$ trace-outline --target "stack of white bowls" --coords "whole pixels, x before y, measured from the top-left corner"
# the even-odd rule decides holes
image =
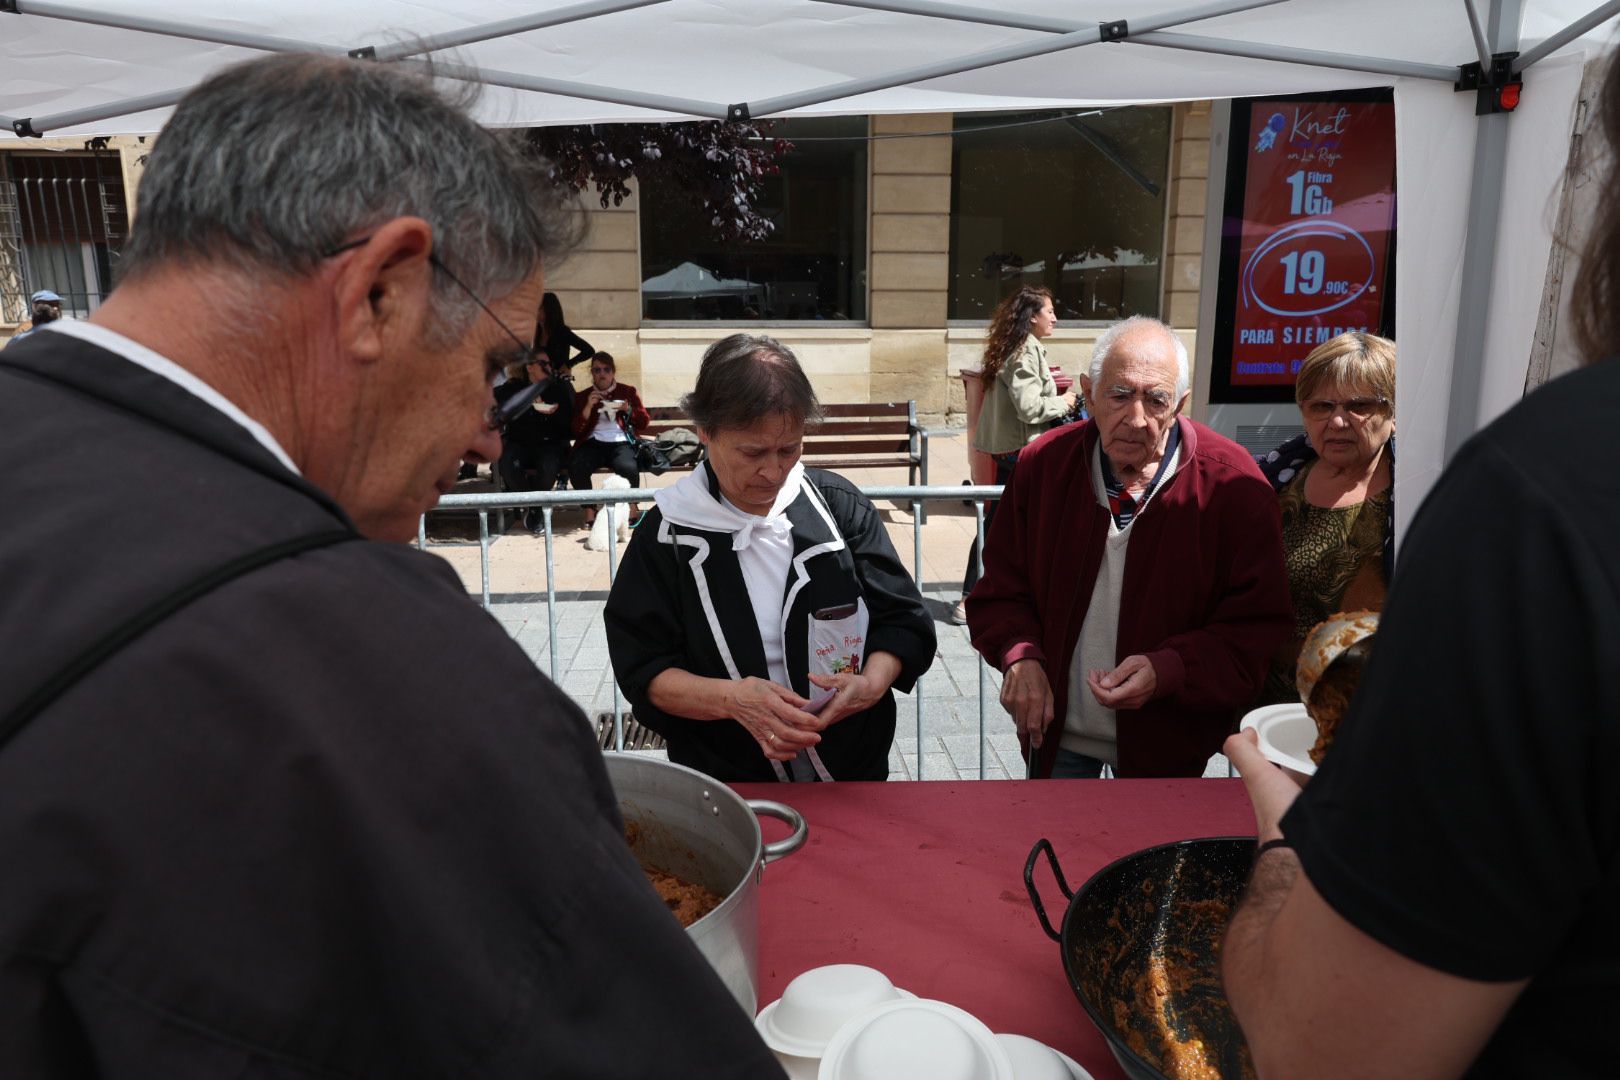
[[[755,1025],[792,1080],[1092,1080],[1082,1067],[1038,1041],[1015,1035],[996,1035],[972,1015],[947,1003],[921,999],[895,986],[883,973],[863,965],[839,964],[810,969],[789,982],[780,999],[763,1008]]]

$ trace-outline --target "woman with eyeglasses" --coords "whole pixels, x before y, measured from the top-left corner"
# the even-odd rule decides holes
[[[1306,357],[1296,377],[1296,395],[1306,432],[1256,460],[1280,498],[1288,580],[1294,612],[1294,634],[1274,659],[1261,700],[1263,704],[1299,701],[1294,672],[1304,639],[1316,624],[1342,611],[1381,610],[1392,571],[1395,403],[1395,343],[1366,333],[1345,333],[1317,347]]]
[[[991,455],[996,465],[994,483],[1005,485],[1010,480],[1016,458],[1024,446],[1046,431],[1051,423],[1075,412],[1080,399],[1075,389],[1059,395],[1042,340],[1052,335],[1057,321],[1051,292],[1043,287],[1025,285],[1003,300],[995,309],[987,333],[980,376],[985,396],[974,437],[974,449]],[[952,623],[966,624],[965,599],[980,577],[977,540],[970,549],[961,598],[951,613]],[[996,503],[986,504],[985,529],[987,536]]]

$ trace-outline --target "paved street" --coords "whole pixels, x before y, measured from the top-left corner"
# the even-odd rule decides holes
[[[976,779],[1006,779],[1025,775],[1010,717],[999,704],[1000,675],[980,661],[969,643],[966,627],[949,624],[948,615],[958,596],[975,525],[974,510],[959,500],[933,503],[922,531],[920,587],[936,619],[939,655],[914,695],[899,695],[899,726],[891,760],[891,779]],[[615,709],[615,695],[601,615],[610,583],[608,553],[586,550],[582,511],[569,509],[555,512],[553,558],[557,595],[555,628],[557,667],[553,672],[544,540],[512,525],[490,545],[491,613],[535,661],[594,717]],[[481,594],[479,547],[475,541],[439,538],[477,536],[475,522],[430,520],[430,550],[452,563],[475,598]],[[953,485],[967,478],[967,442],[963,431],[944,431],[930,438],[931,481],[937,485]],[[907,566],[915,563],[912,514],[880,503],[894,544]],[[853,469],[848,475],[861,485],[906,484],[904,469]],[[1215,756],[1206,775],[1227,776],[1225,758]],[[654,488],[676,481],[682,472],[643,480]],[[920,738],[916,705],[920,696],[922,713]]]

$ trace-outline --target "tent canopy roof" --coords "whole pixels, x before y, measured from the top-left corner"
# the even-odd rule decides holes
[[[286,0],[221,7],[210,0],[9,0],[0,13],[0,140],[31,131],[76,136],[156,132],[184,91],[221,67],[269,49],[347,53],[369,48],[379,60],[431,55],[439,73],[488,84],[477,111],[486,125],[523,126],[702,117],[1021,110],[1282,94],[1394,85],[1399,176],[1397,302],[1403,453],[1396,467],[1398,535],[1460,441],[1523,394],[1553,242],[1548,209],[1560,192],[1587,57],[1607,45],[1620,0],[1006,0],[1005,8],[953,6],[939,0],[526,0]],[[1557,57],[1526,72],[1523,101],[1513,115],[1474,116],[1474,96],[1452,88],[1461,68],[1493,53],[1518,53],[1515,69]]]
[[[1479,57],[1464,0],[1078,0],[1010,0],[1007,12],[956,6],[957,11],[1024,25],[991,25],[919,13],[953,6],[927,0],[726,0],[541,0],[525,3],[496,0],[372,0],[342,5],[306,0],[222,7],[207,0],[17,0],[17,14],[0,13],[0,118],[34,120],[33,129],[64,135],[154,132],[160,127],[174,98],[215,69],[257,53],[227,40],[343,54],[369,46],[385,58],[427,44],[453,46],[432,55],[450,70],[496,83],[480,102],[481,119],[493,125],[529,125],[725,116],[729,107],[745,103],[752,115],[997,110],[1193,99],[1390,84],[1393,76],[1326,66],[1325,58],[1289,63],[1141,44],[1180,36],[1414,64],[1437,76]],[[1527,49],[1586,15],[1597,0],[1526,0],[1521,35]],[[1132,36],[1123,42],[1094,44],[1099,24],[1124,18]],[[928,72],[1009,56],[1016,58],[931,77]]]

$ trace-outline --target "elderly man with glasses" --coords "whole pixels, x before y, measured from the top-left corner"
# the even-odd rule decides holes
[[[0,867],[0,1077],[780,1076],[778,1064],[635,863],[588,720],[469,598],[446,563],[403,544],[467,460],[492,461],[519,399],[492,413],[495,373],[526,356],[542,291],[541,258],[563,250],[576,226],[541,164],[478,125],[425,77],[390,64],[281,54],[223,70],[184,98],[153,148],[118,287],[88,320],[54,323],[0,355],[0,498],[11,524],[0,539]]]
[[[1272,654],[1289,634],[1290,612],[1276,499],[1251,457],[1240,446],[1181,415],[1189,394],[1186,349],[1171,329],[1153,318],[1134,317],[1113,325],[1100,337],[1081,385],[1092,419],[1052,431],[1025,448],[987,539],[984,576],[966,602],[974,647],[1003,673],[1001,703],[1011,713],[1035,777],[1098,777],[1106,764],[1119,776],[1197,776],[1257,695]]]

